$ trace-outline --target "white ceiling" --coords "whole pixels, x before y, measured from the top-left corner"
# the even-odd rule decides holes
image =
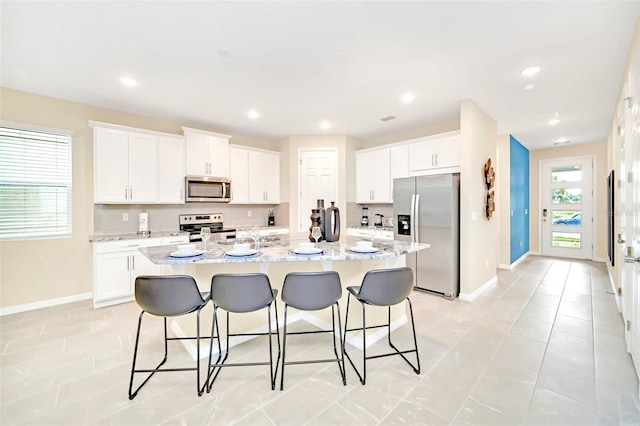
[[[567,137],[574,143],[601,141],[607,137],[640,8],[638,1],[399,2],[395,1],[367,2],[90,2],[1,2],[1,86],[161,118],[177,120],[196,126],[272,139],[289,135],[333,133],[365,139],[458,117],[460,100],[473,99],[498,122],[499,134],[511,134],[531,149],[551,146],[558,138]],[[116,79],[129,74],[141,81],[138,88],[124,88]],[[524,79],[519,72],[529,65],[539,65],[543,69],[535,78]],[[404,105],[398,98],[407,91],[415,94],[415,101]],[[245,115],[251,108],[259,111],[262,117],[253,121]],[[562,122],[553,128],[545,122],[557,113]],[[318,128],[323,119],[333,123],[328,131]],[[533,91],[522,90],[528,80],[537,83]],[[395,115],[397,119],[382,123],[381,116]]]

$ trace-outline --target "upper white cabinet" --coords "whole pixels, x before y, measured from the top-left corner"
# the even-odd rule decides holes
[[[186,149],[186,171],[187,175],[224,177],[229,177],[229,142],[230,136],[221,134],[183,127],[185,137]]]
[[[232,183],[232,204],[280,204],[280,156],[279,152],[243,148],[238,146],[230,146],[230,176]]]
[[[245,204],[249,203],[249,151],[245,149],[233,147],[229,147],[230,163],[230,178],[232,183],[231,192],[231,204]]]
[[[161,137],[157,139],[158,167],[158,173],[157,177],[158,183],[158,193],[157,202],[162,203],[170,203],[179,204],[185,202],[185,146],[183,138],[175,138]]]
[[[249,202],[257,204],[276,204],[280,203],[280,154],[276,152],[260,151],[255,151],[251,150],[249,153]]]
[[[356,203],[392,203],[390,173],[390,148],[382,148],[356,152]]]
[[[94,203],[107,204],[125,204],[184,203],[185,151],[183,136],[163,133],[98,122],[89,122],[94,130]]]
[[[425,138],[412,141],[408,144],[409,171],[411,175],[415,175],[428,174],[434,171],[442,172],[436,169],[459,167],[460,163],[459,156],[459,147],[460,137],[457,132],[446,136]]]
[[[130,132],[117,129],[94,127],[94,203],[152,203],[156,202],[157,191],[156,182],[157,165],[156,138],[150,135]]]

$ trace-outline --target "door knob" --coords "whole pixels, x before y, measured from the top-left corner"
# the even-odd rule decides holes
[[[632,257],[626,256],[625,259],[625,263],[640,263],[640,257]]]
[[[618,234],[617,242],[618,244],[622,244],[626,242],[625,241],[622,237],[622,234]]]

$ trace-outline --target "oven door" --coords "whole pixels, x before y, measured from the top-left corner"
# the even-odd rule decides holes
[[[227,203],[231,201],[231,183],[229,179],[224,178],[187,176],[185,179],[186,202],[220,202]]]

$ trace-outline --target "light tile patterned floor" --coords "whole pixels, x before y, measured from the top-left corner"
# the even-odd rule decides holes
[[[624,343],[622,321],[616,309],[604,264],[530,257],[512,271],[500,271],[498,282],[476,302],[449,301],[417,291],[413,296],[423,373],[416,376],[397,356],[370,362],[367,386],[361,386],[349,365],[347,386],[342,386],[336,365],[320,364],[287,367],[285,391],[271,391],[264,367],[224,370],[211,393],[196,397],[193,373],[157,374],[133,402],[127,399],[127,387],[138,308],[134,303],[94,310],[87,301],[0,318],[1,425],[196,425],[200,424],[279,425],[371,425],[375,424],[492,425],[640,425],[638,381]],[[142,359],[151,361],[162,353],[160,321],[147,321],[143,338]],[[328,341],[317,335],[289,339],[289,356],[325,352]],[[264,343],[256,340],[232,349],[236,360],[264,355]],[[176,343],[170,348],[175,364],[189,360],[185,351]],[[393,333],[400,344],[409,342],[408,326]]]

